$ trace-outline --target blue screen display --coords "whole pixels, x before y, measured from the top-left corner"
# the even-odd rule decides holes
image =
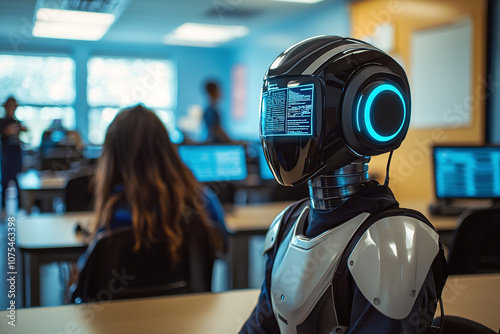
[[[245,149],[242,145],[181,145],[178,149],[179,154],[184,163],[189,167],[198,181],[203,182],[213,182],[236,181],[244,180],[247,176],[247,169]]]
[[[262,147],[260,147],[259,150],[259,170],[261,179],[266,180],[274,180],[274,177],[269,167],[264,154]]]
[[[262,103],[261,108],[262,136],[285,136],[312,135],[312,121],[314,98],[314,84],[305,84],[297,86],[285,88],[269,87],[267,92],[262,93]]]
[[[437,198],[500,198],[500,147],[434,147],[434,168],[436,192]]]

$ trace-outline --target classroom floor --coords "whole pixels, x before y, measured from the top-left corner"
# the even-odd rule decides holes
[[[64,297],[65,289],[62,284],[60,267],[58,263],[51,263],[43,266],[40,271],[40,294],[41,306],[56,306],[64,304]],[[263,241],[264,237],[255,237],[250,240],[250,247],[249,251],[250,255],[249,262],[250,269],[249,284],[251,288],[257,288],[261,285],[264,274],[264,260],[262,255]],[[0,222],[0,284],[0,309],[6,309],[9,304],[9,299],[7,295],[8,288],[7,277],[7,226],[6,222]],[[218,292],[227,290],[227,265],[222,261],[216,261],[214,268],[214,273],[212,291]],[[21,287],[20,277],[18,274],[17,291],[16,297],[20,300],[21,296],[19,293]],[[16,264],[21,262],[16,258]]]

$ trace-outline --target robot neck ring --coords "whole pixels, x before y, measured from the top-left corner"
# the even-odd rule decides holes
[[[319,210],[329,210],[334,208],[343,203],[346,199],[354,194],[358,191],[358,185],[368,180],[368,166],[366,163],[369,159],[364,159],[353,163],[337,170],[331,175],[321,175],[308,181],[309,187],[309,191],[312,208]]]

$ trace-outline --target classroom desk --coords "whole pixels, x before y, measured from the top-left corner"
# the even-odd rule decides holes
[[[483,274],[480,275],[449,276],[442,294],[445,315],[455,315],[464,317],[480,323],[492,329],[496,332],[499,332],[500,326],[500,319],[499,315],[500,305],[500,274]],[[439,309],[435,316],[439,315]]]
[[[22,277],[20,281],[24,288],[24,306],[40,306],[40,276],[40,266],[46,263],[57,261],[66,261],[75,262],[84,251],[87,245],[82,236],[76,233],[76,227],[78,222],[86,223],[91,219],[92,213],[88,212],[84,213],[67,213],[63,215],[51,214],[46,213],[20,218],[16,221],[16,241],[23,263]]]
[[[7,311],[0,311],[0,333],[119,333],[123,334],[142,333],[220,334],[237,333],[250,314],[258,299],[259,289],[251,290],[236,290],[215,294],[209,293],[106,302],[95,304],[70,305],[55,307],[24,309],[16,310],[16,328],[7,325]],[[477,321],[497,331],[500,326],[500,319],[497,315],[500,305],[500,274],[490,275],[458,276],[450,277],[443,293],[445,314],[462,316]]]
[[[22,255],[24,263],[24,281],[25,291],[24,298],[26,306],[39,306],[39,269],[42,264],[57,261],[76,261],[85,249],[86,245],[83,239],[75,234],[75,228],[78,220],[89,220],[92,213],[69,213],[62,215],[44,213],[18,220],[17,235],[17,243]],[[228,256],[226,260],[228,264],[228,289],[248,288],[248,247],[250,237],[265,234],[276,215],[288,206],[291,202],[273,202],[268,203],[237,206],[231,211],[226,214],[226,224],[230,235]],[[454,228],[456,224],[456,219],[452,217],[439,217],[431,220],[438,230]]]
[[[111,333],[129,334],[134,333],[216,334],[236,334],[250,314],[258,299],[258,290],[235,290],[216,294],[209,293],[185,295],[181,296],[159,297],[121,301],[105,302],[97,304],[87,304],[40,308],[22,309],[16,311],[16,328],[7,325],[6,311],[1,311],[0,333],[79,333],[83,334],[92,333],[100,334]]]
[[[270,225],[276,216],[289,205],[294,202],[270,202],[272,203],[252,204],[244,206],[237,206],[233,211],[226,213],[225,217],[227,229],[230,234],[229,246],[228,273],[228,289],[240,289],[248,287],[248,271],[249,249],[249,241],[252,236],[265,235]]]
[[[86,246],[85,240],[80,236],[75,234],[75,229],[78,221],[87,221],[91,219],[93,213],[68,213],[61,215],[46,213],[30,216],[17,220],[17,244],[24,262],[22,282],[25,288],[24,299],[24,306],[40,306],[39,275],[39,269],[42,264],[58,261],[76,261],[84,251]],[[235,207],[232,211],[226,214],[226,224],[230,234],[229,249],[226,260],[228,264],[228,288],[231,289],[248,287],[248,250],[249,238],[254,235],[261,235],[265,234],[274,217],[290,203],[279,202]]]
[[[231,235],[230,246],[230,254],[233,254],[229,262],[229,271],[233,274],[229,275],[229,289],[240,289],[248,287],[248,246],[250,237],[261,235],[265,235],[270,225],[278,213],[294,202],[270,202],[272,203],[254,204],[250,204],[245,206],[237,207],[235,211],[226,214],[226,225]],[[455,229],[457,225],[457,217],[449,216],[433,216],[428,213],[428,202],[424,201],[404,201],[400,206],[414,209],[424,213],[438,231],[451,231]],[[233,269],[238,267],[238,270]]]
[[[21,199],[21,204],[28,212],[35,203],[39,201],[40,210],[44,212],[52,212],[52,202],[55,197],[64,197],[64,192],[68,179],[68,171],[51,172],[47,171],[42,172],[35,170],[31,170],[18,174],[17,176]]]

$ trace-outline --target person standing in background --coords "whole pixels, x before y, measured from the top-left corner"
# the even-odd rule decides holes
[[[1,158],[1,173],[2,195],[2,207],[5,207],[5,189],[7,188],[9,181],[13,180],[17,183],[17,174],[22,171],[22,157],[21,142],[19,138],[19,132],[27,130],[15,116],[15,112],[18,106],[16,99],[12,96],[9,96],[3,104],[5,112],[4,118],[0,119],[0,129],[2,149]]]
[[[205,110],[203,115],[203,119],[206,125],[207,129],[207,142],[222,143],[226,142],[230,142],[231,140],[220,124],[220,117],[218,109],[218,103],[221,97],[221,93],[218,84],[214,81],[208,81],[205,86],[205,89],[208,95],[209,99],[209,106]]]

